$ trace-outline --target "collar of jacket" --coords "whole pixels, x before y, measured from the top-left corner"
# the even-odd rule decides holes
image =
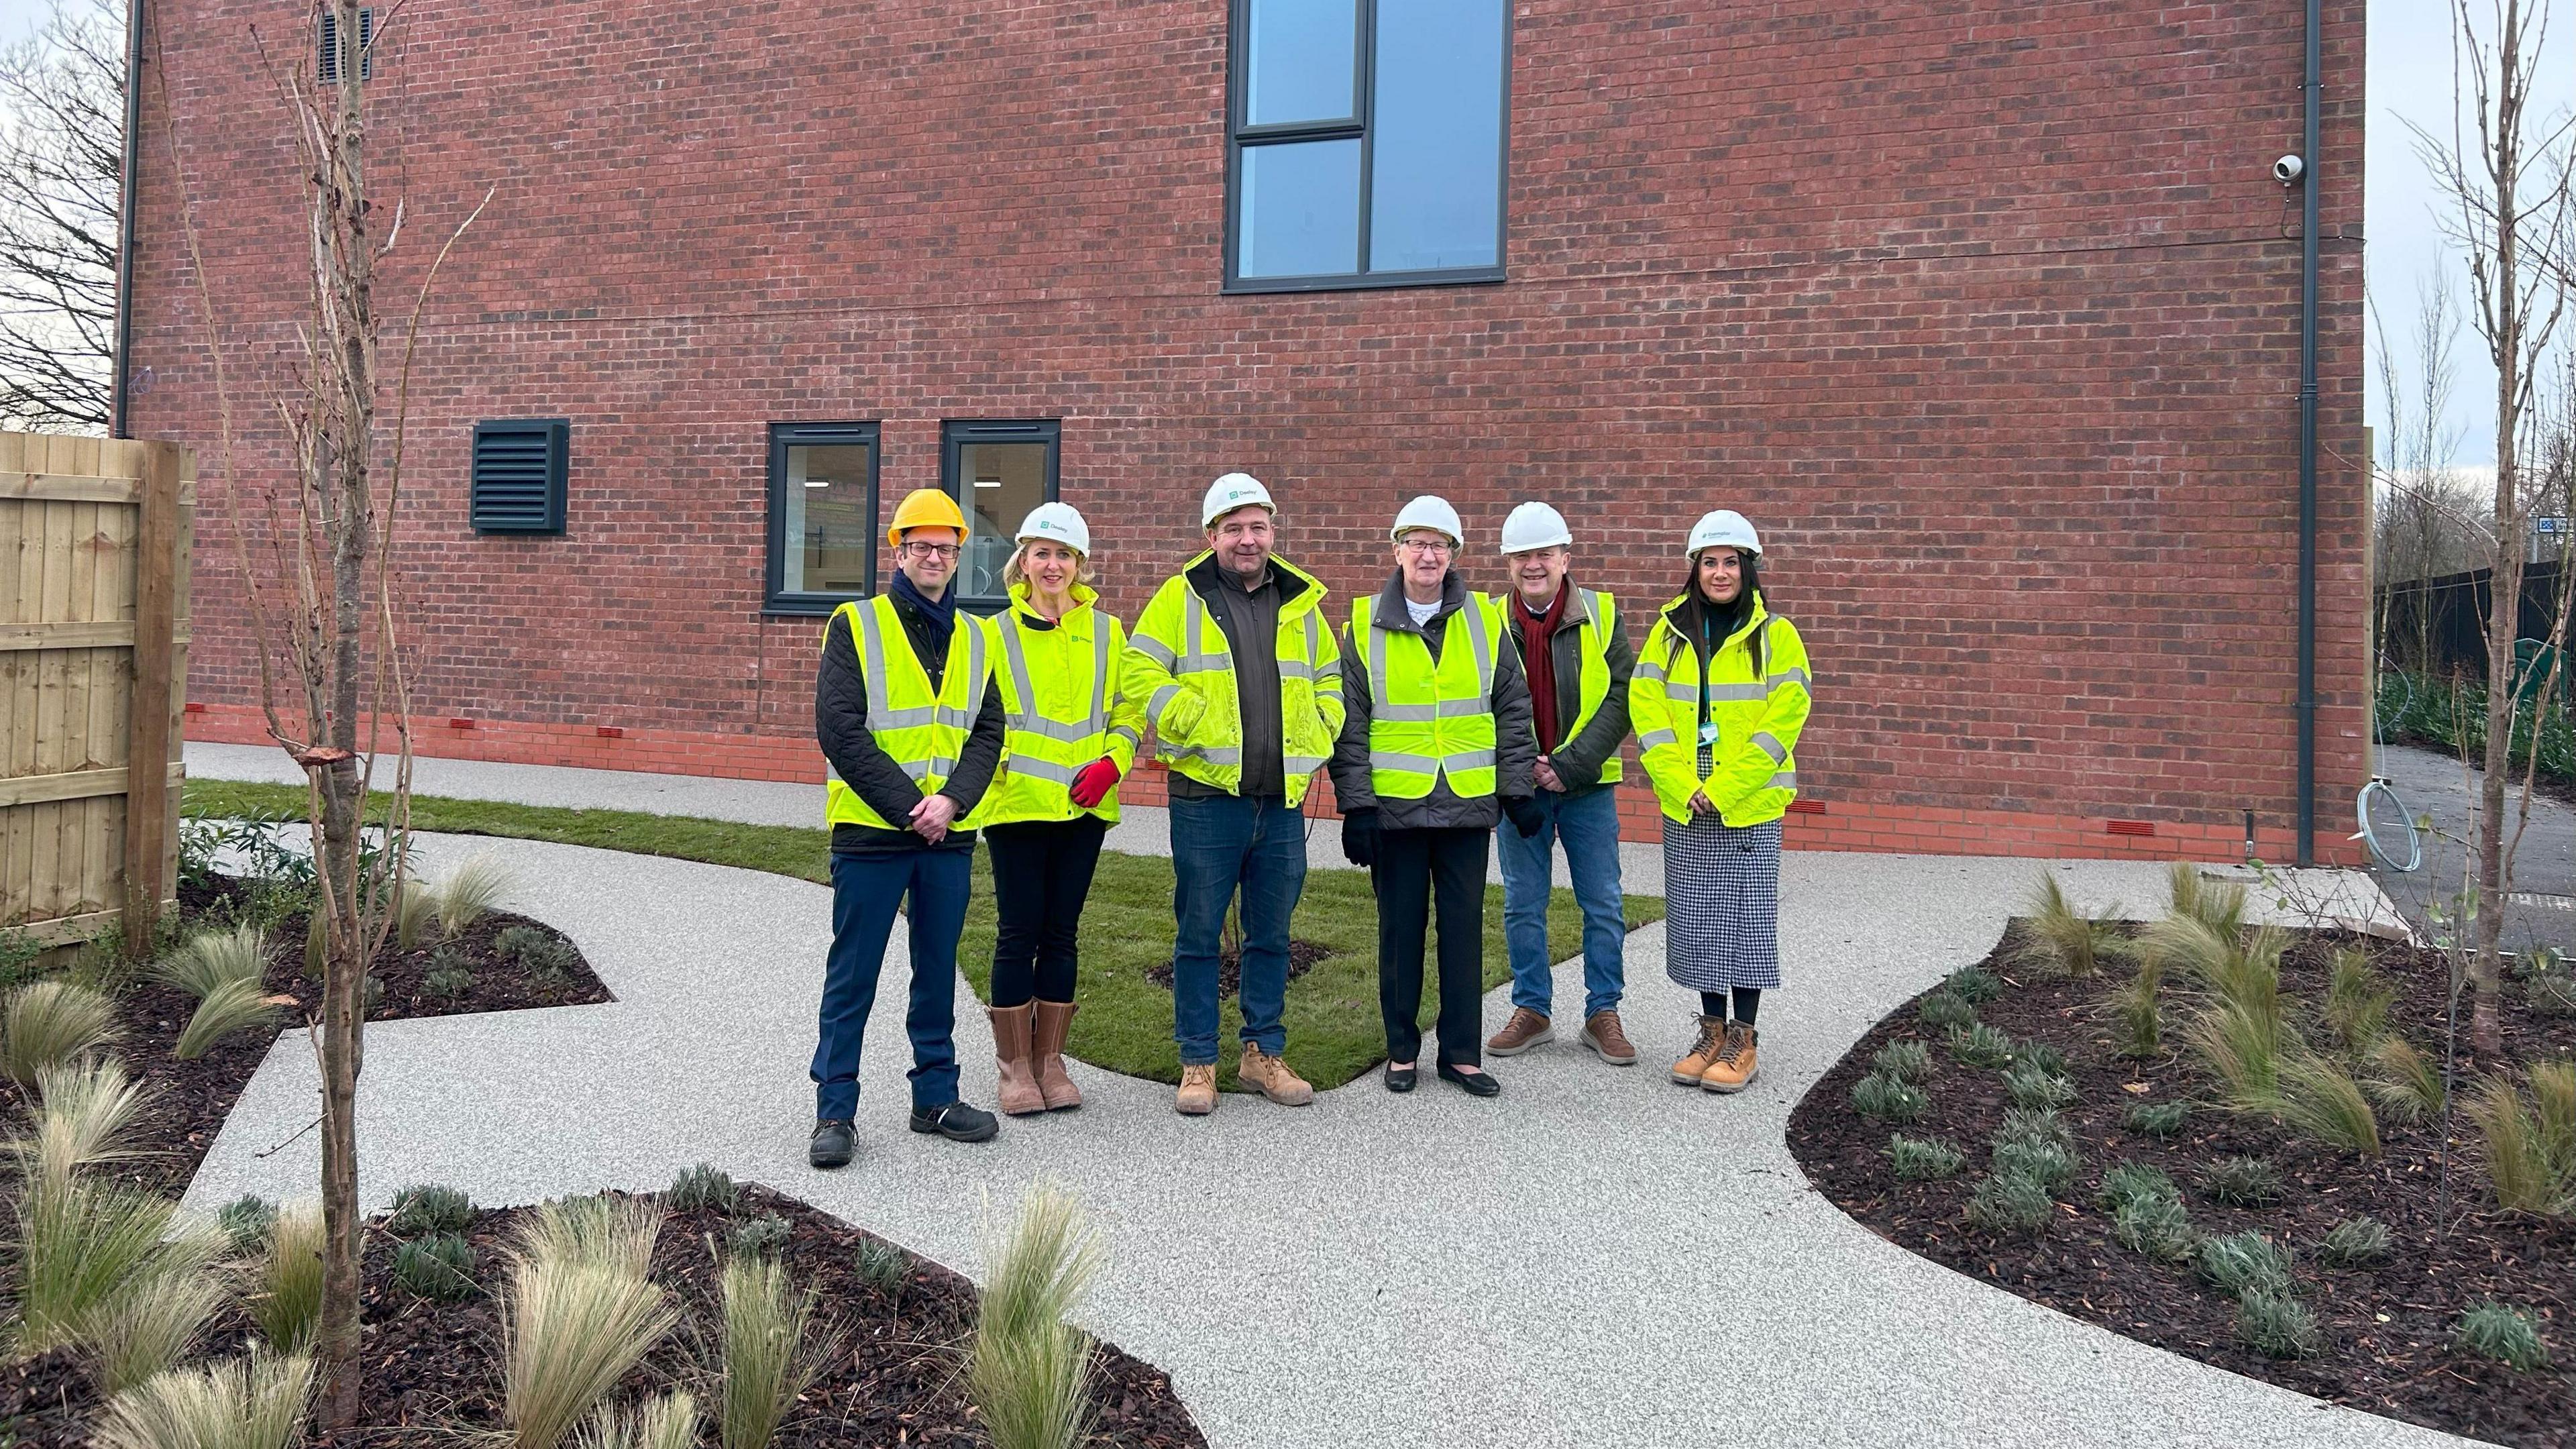
[[[1097,591],[1087,584],[1075,583],[1069,591],[1073,606],[1062,619],[1049,619],[1034,607],[1032,585],[1024,579],[1011,586],[1009,593],[1011,612],[1024,616],[1032,628],[1049,629],[1057,627],[1085,609],[1094,607],[1098,596]]]
[[[1281,617],[1320,606],[1328,591],[1318,580],[1274,554],[1268,562],[1282,591]],[[1184,565],[1183,576],[1188,586],[1212,603],[1216,600],[1218,588],[1235,586],[1223,576],[1211,551],[1204,551]]]
[[[1424,625],[1415,626],[1407,605],[1402,570],[1397,568],[1381,591],[1372,610],[1372,625],[1393,632],[1427,633],[1431,627],[1443,624],[1447,618],[1465,606],[1469,594],[1460,576],[1453,569],[1444,574],[1440,606]]]
[[[1753,605],[1745,622],[1711,651],[1716,652],[1733,645],[1751,634],[1769,615],[1760,591],[1756,590],[1753,597]],[[1660,625],[1678,634],[1680,628],[1672,622],[1672,613],[1687,601],[1688,595],[1677,595],[1660,610]]]
[[[1558,626],[1559,632],[1573,631],[1585,624],[1595,622],[1590,612],[1590,591],[1577,585],[1570,572],[1560,583],[1560,589],[1567,592],[1565,607]],[[1530,619],[1518,590],[1513,587],[1506,617],[1517,639]]]

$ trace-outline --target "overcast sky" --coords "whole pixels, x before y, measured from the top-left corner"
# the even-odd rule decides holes
[[[2411,371],[2412,349],[2406,335],[2419,279],[2438,273],[2463,294],[2459,261],[2447,251],[2434,214],[2441,202],[2402,122],[2446,126],[2453,79],[2447,5],[2441,0],[2371,0],[2368,37],[2367,262],[2371,286],[2384,311],[2400,371]],[[2462,439],[2457,461],[2464,465],[2491,464],[2492,369],[2485,365],[2482,344],[2464,328],[2458,345],[2459,371],[2451,422]],[[2555,11],[2549,51],[2539,72],[2547,83],[2541,110],[2560,115],[2576,102],[2576,0],[2541,0]],[[50,0],[0,0],[0,43],[21,38],[45,15]],[[2370,384],[2372,421],[2379,422],[2379,389],[2375,381]],[[2471,0],[2471,10],[2484,13],[2489,0]]]

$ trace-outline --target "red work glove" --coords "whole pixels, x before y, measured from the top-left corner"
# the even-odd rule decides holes
[[[1104,757],[1084,767],[1078,772],[1070,787],[1071,802],[1082,808],[1089,809],[1097,807],[1120,780],[1121,772],[1110,758]]]

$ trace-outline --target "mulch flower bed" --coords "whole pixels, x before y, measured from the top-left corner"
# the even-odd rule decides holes
[[[1289,965],[1286,979],[1293,982],[1306,974],[1317,964],[1332,954],[1330,948],[1315,942],[1293,937],[1288,946]],[[1221,949],[1219,972],[1220,999],[1238,997],[1240,984],[1240,946],[1229,944]],[[1166,990],[1172,990],[1175,978],[1173,964],[1166,962],[1146,968],[1144,975],[1149,982]]]
[[[2441,1117],[2416,1125],[2380,1118],[2381,1157],[2350,1156],[2259,1115],[2227,1110],[2195,1058],[2172,1051],[2187,1013],[2187,984],[2164,984],[2167,1054],[2141,1063],[2117,1054],[2104,999],[2131,968],[2117,961],[2083,981],[2028,967],[2018,921],[1982,967],[2006,981],[2000,996],[1976,1009],[1979,1021],[2062,1050],[2079,1100],[2064,1110],[2081,1164],[2039,1236],[1991,1233],[1969,1225],[1963,1213],[1987,1167],[1987,1145],[2009,1107],[2002,1072],[1963,1065],[1909,1004],[1874,1027],[1796,1107],[1787,1137],[1798,1162],[1819,1191],[1891,1242],[2034,1301],[2157,1346],[2339,1404],[2512,1445],[2576,1446],[2576,1221],[2501,1213],[2480,1163],[2480,1134],[2463,1109],[2452,1125],[2446,1232],[2435,1216],[2443,1167]],[[2180,1185],[2193,1227],[2206,1237],[2253,1229],[2290,1249],[2299,1299],[2314,1312],[2322,1343],[2311,1356],[2276,1360],[2238,1340],[2235,1300],[2199,1279],[2190,1262],[2167,1264],[2122,1247],[2096,1194],[2105,1170],[2125,1161],[2154,1165]],[[2282,995],[2319,1004],[2337,950],[2362,949],[2397,992],[2387,1022],[2440,1065],[2448,967],[2441,952],[2321,931],[2297,936],[2281,961]],[[1924,1041],[1935,1059],[1921,1119],[1899,1129],[1855,1111],[1851,1094],[1884,1044]],[[2484,1072],[2576,1052],[2576,1018],[2536,1016],[2511,982],[2504,993],[2506,1061],[2477,1062],[2469,1052],[2462,999],[2458,1103],[2464,1108]],[[2490,1299],[2535,1312],[2553,1366],[2521,1373],[2463,1351],[2454,1341],[2461,1312]],[[2278,1168],[2283,1189],[2270,1206],[2232,1207],[2215,1202],[2201,1184],[2214,1161],[2259,1156]],[[1887,1151],[1892,1132],[1945,1139],[1966,1154],[1966,1166],[1948,1180],[1900,1181]],[[2363,1214],[2388,1226],[2391,1252],[2374,1266],[2330,1267],[2315,1250],[2328,1229]],[[2122,1114],[2134,1102],[2191,1101],[2182,1132],[2162,1141],[2123,1129]]]

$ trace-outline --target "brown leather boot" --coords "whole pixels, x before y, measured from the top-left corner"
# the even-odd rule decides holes
[[[1314,1088],[1287,1066],[1283,1059],[1269,1055],[1253,1044],[1245,1043],[1238,1067],[1238,1082],[1255,1088],[1275,1104],[1299,1106],[1311,1104],[1315,1096]]]
[[[1758,1034],[1755,1029],[1740,1022],[1731,1022],[1719,1053],[1702,1075],[1701,1084],[1704,1090],[1720,1093],[1739,1092],[1758,1075]]]
[[[1011,1008],[987,1008],[994,1035],[999,1081],[999,1108],[1008,1115],[1029,1115],[1043,1112],[1047,1108],[1033,1071],[1032,1056],[1033,1009],[1029,1004]]]
[[[1616,1009],[1605,1009],[1587,1018],[1581,1033],[1582,1041],[1606,1063],[1620,1066],[1633,1065],[1637,1059],[1637,1052],[1624,1034],[1623,1027]]]
[[[1699,1025],[1699,1034],[1691,1051],[1673,1064],[1671,1076],[1674,1083],[1696,1087],[1702,1085],[1703,1075],[1717,1058],[1725,1043],[1727,1022],[1725,1018],[1702,1015],[1697,1018]]]
[[[1486,1042],[1485,1050],[1497,1056],[1517,1055],[1552,1039],[1552,1025],[1549,1017],[1531,1009],[1516,1007],[1506,1024]]]
[[[1216,1110],[1218,1099],[1215,1064],[1196,1065],[1186,1064],[1182,1068],[1181,1081],[1176,1091],[1175,1110],[1184,1115],[1208,1115]]]
[[[1079,1008],[1073,1003],[1041,1000],[1034,1002],[1035,1013],[1033,1035],[1036,1079],[1048,1112],[1078,1109],[1083,1103],[1082,1095],[1064,1068],[1062,1053],[1071,1021]]]

